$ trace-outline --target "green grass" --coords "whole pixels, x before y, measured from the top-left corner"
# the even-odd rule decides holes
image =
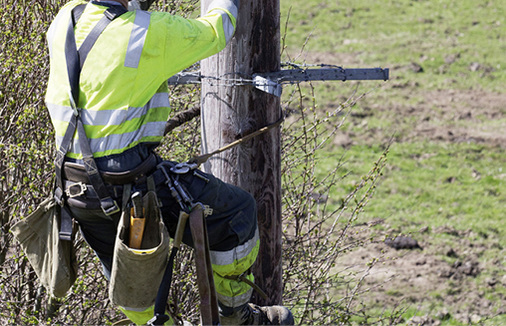
[[[504,54],[506,50],[506,7],[504,1],[496,1],[484,3],[471,0],[456,1],[384,1],[356,0],[334,1],[281,1],[282,25],[289,19],[289,26],[286,37],[287,52],[294,58],[310,35],[306,48],[307,52],[336,53],[344,53],[355,56],[358,65],[391,67],[394,76],[400,80],[416,81],[425,87],[434,89],[450,86],[456,88],[478,87],[503,92],[506,81]],[[424,73],[416,74],[404,68],[413,62],[420,64],[424,68]],[[472,72],[468,67],[475,62],[479,63],[482,68]],[[449,63],[444,60],[449,60],[454,56],[454,62]],[[340,62],[324,62],[335,64]]]
[[[400,220],[404,219],[437,227],[450,223],[456,227],[467,228],[471,227],[477,231],[489,232],[490,229],[497,229],[503,237],[506,236],[506,227],[498,217],[503,216],[506,203],[506,194],[503,181],[498,177],[505,172],[500,164],[501,153],[490,152],[483,146],[472,144],[454,144],[424,143],[411,143],[393,144],[389,154],[389,164],[383,181],[379,187],[375,199],[367,208],[363,218],[379,216]],[[363,148],[354,148],[354,151],[363,152]]]
[[[415,143],[393,143],[387,157],[388,162],[381,181],[376,190],[374,197],[359,216],[359,223],[382,217],[394,228],[401,228],[403,233],[418,233],[421,228],[428,227],[432,230],[444,226],[450,226],[461,231],[472,229],[475,234],[483,236],[492,235],[500,240],[500,246],[506,246],[506,226],[503,222],[504,212],[506,205],[506,189],[504,178],[506,168],[503,163],[504,151],[493,151],[483,145],[462,143],[415,142]],[[374,162],[385,149],[379,144],[374,146],[364,145],[353,146],[345,154],[345,166],[340,173],[349,175],[329,196],[332,205],[330,209],[338,207],[341,203],[340,199],[351,191],[360,177],[368,172]],[[321,156],[319,160],[321,177],[325,177],[325,172],[331,170],[343,153],[338,150]]]
[[[390,67],[391,80],[384,85],[380,82],[344,83],[334,82],[314,83],[314,98],[304,85],[305,96],[303,103],[310,106],[314,100],[317,104],[317,114],[323,115],[345,101],[355,90],[360,94],[371,91],[364,101],[359,101],[339,131],[351,135],[353,144],[345,149],[331,144],[318,157],[317,177],[323,179],[344,156],[345,165],[336,172],[346,176],[329,193],[330,211],[340,206],[343,199],[368,172],[393,137],[383,175],[374,195],[358,218],[358,224],[382,218],[386,222],[373,227],[379,235],[386,232],[409,234],[418,239],[424,238],[433,245],[454,246],[457,236],[437,231],[441,227],[452,227],[476,247],[487,245],[487,250],[479,253],[477,258],[482,266],[492,266],[473,279],[483,296],[496,303],[504,299],[506,288],[499,284],[494,287],[481,286],[490,278],[504,276],[504,257],[500,265],[488,263],[504,256],[506,245],[506,151],[503,147],[483,142],[438,140],[433,138],[408,137],[421,122],[421,118],[429,117],[431,127],[473,129],[490,132],[501,132],[506,124],[506,111],[497,104],[499,114],[492,118],[482,112],[478,103],[467,103],[457,95],[456,101],[441,105],[431,102],[431,95],[438,91],[454,90],[459,94],[478,90],[484,94],[505,93],[506,77],[506,1],[370,1],[365,0],[321,1],[281,1],[282,34],[289,15],[282,60],[300,63],[343,65],[347,67]],[[422,316],[445,305],[443,298],[451,293],[441,291],[427,294],[431,304],[424,303],[421,310],[410,306],[403,315],[404,322],[415,316]],[[473,119],[459,119],[451,115],[462,105],[468,105]],[[367,308],[371,315],[392,315],[392,307],[379,308],[372,306]],[[506,324],[506,314],[481,323],[485,325]],[[453,313],[441,321],[442,325],[461,325]],[[451,265],[458,259],[432,252]],[[414,72],[411,63],[420,65],[424,72]],[[395,296],[397,290],[393,287],[386,292]],[[424,115],[416,114],[423,107]]]

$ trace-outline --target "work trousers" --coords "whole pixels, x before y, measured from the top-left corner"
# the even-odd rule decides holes
[[[205,218],[207,226],[214,277],[220,308],[228,314],[236,308],[248,303],[252,292],[251,287],[245,283],[230,278],[244,274],[253,282],[253,276],[248,272],[258,253],[259,243],[256,206],[254,198],[247,192],[235,186],[225,183],[212,175],[198,170],[191,170],[187,173],[174,175],[193,198],[193,202],[199,202],[209,207],[213,212]],[[120,213],[109,216],[105,215],[100,207],[92,208],[94,199],[98,204],[98,198],[94,198],[86,193],[80,197],[72,198],[69,205],[73,216],[76,221],[85,240],[94,251],[102,263],[105,276],[109,278],[112,267],[114,251],[114,245]],[[169,233],[173,237],[175,233],[181,208],[177,201],[173,197],[164,179],[157,178],[156,183],[156,191],[160,202],[163,221]],[[108,185],[112,197],[121,208],[123,194],[121,185]],[[191,232],[187,223],[182,242],[193,247]],[[147,184],[133,184],[132,192],[139,191],[144,194],[147,190]],[[176,163],[168,161],[163,161],[158,158],[158,170],[162,165],[167,171]],[[72,205],[78,201],[87,202],[86,209],[81,205]]]

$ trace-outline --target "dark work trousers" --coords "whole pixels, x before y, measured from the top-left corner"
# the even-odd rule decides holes
[[[251,195],[238,187],[225,183],[213,176],[198,170],[193,170],[188,173],[177,176],[180,182],[192,196],[194,202],[199,202],[212,208],[212,214],[206,217],[210,249],[214,251],[228,251],[246,242],[254,237],[257,227],[257,218],[255,201]],[[114,245],[120,213],[110,216],[106,216],[99,207],[93,209],[76,207],[71,201],[69,205],[73,216],[78,223],[83,237],[94,251],[103,265],[105,277],[109,278],[112,267]],[[158,197],[162,204],[161,209],[163,220],[172,238],[175,233],[179,216],[180,206],[171,195],[170,191],[164,180],[157,180],[156,190]],[[194,246],[188,223],[182,241],[189,246]],[[121,186],[115,186],[113,197],[121,207],[122,195]],[[145,184],[133,186],[132,193],[140,190],[143,194],[148,190]],[[99,201],[95,198],[86,198],[86,194],[73,200]],[[165,161],[164,163],[169,167],[176,163]]]

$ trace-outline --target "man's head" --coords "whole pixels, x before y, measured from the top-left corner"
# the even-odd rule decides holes
[[[133,10],[137,10],[139,9],[144,10],[148,10],[152,3],[153,3],[157,0],[98,0],[99,2],[102,1],[114,1],[119,3],[123,5],[126,9]]]
[[[152,3],[156,2],[156,0],[130,0],[130,6],[136,9],[139,8],[142,10],[148,10],[150,7]]]
[[[128,9],[128,2],[130,1],[126,0],[98,0],[99,2],[102,1],[112,1],[120,3],[122,5],[127,9]]]

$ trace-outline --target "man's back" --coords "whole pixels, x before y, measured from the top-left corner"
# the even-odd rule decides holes
[[[140,145],[156,146],[163,136],[164,127],[170,113],[168,92],[166,81],[171,76],[201,59],[218,52],[225,47],[227,39],[226,32],[235,19],[223,14],[224,10],[220,8],[213,14],[194,20],[189,20],[163,12],[130,11],[125,13],[110,23],[100,36],[90,51],[84,63],[80,77],[80,90],[78,107],[82,108],[82,118],[95,158],[121,154]],[[69,86],[65,62],[64,46],[66,33],[72,9],[76,6],[88,2],[81,0],[74,0],[67,4],[60,12],[52,24],[48,33],[48,38],[51,60],[51,67],[46,100],[56,132],[57,145],[60,144],[72,112],[68,96]],[[78,21],[75,30],[76,43],[79,48],[89,33],[102,17],[107,7],[101,3],[92,1],[86,7]],[[77,160],[81,158],[78,142],[76,141],[67,156]]]

